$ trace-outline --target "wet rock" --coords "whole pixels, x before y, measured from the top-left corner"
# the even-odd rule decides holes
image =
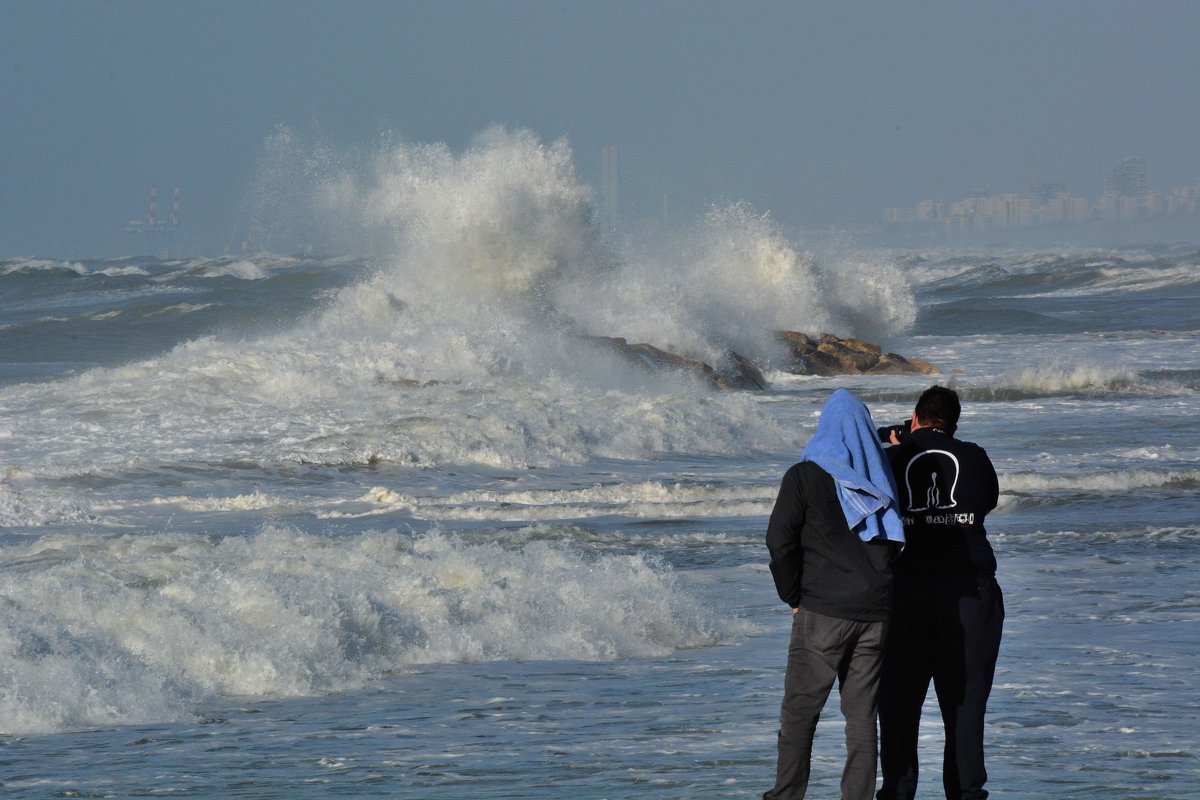
[[[858,374],[894,374],[901,375],[936,374],[938,369],[925,361],[892,353],[883,353],[878,345],[856,339],[845,339],[825,333],[816,339],[803,333],[781,330],[776,336],[788,347],[790,359],[785,369],[793,374],[827,376]],[[759,367],[748,359],[733,351],[727,351],[715,368],[705,362],[675,354],[647,343],[630,344],[624,337],[584,337],[589,341],[600,344],[618,353],[637,366],[653,371],[668,369],[689,373],[717,389],[764,389],[768,384]]]
[[[585,340],[601,345],[617,353],[634,365],[653,371],[666,369],[688,373],[718,389],[763,389],[768,384],[758,367],[743,357],[731,351],[727,352],[717,368],[699,360],[678,355],[646,343],[629,343],[626,339],[619,337],[587,336]]]
[[[779,330],[776,335],[789,349],[789,362],[783,369],[794,374],[824,376],[863,374],[892,374],[901,375],[935,374],[940,371],[928,362],[891,353],[883,353],[878,345],[856,339],[844,339],[826,333],[815,339],[803,333]],[[647,343],[631,343],[620,337],[586,336],[584,340],[597,344],[619,354],[632,364],[650,371],[672,370],[688,373],[717,389],[763,390],[769,385],[760,368],[750,360],[733,351],[727,351],[715,367],[699,360],[682,356]]]
[[[787,370],[793,374],[827,376],[854,374],[933,374],[938,372],[936,367],[919,359],[911,359],[892,353],[883,353],[878,345],[856,339],[845,339],[826,333],[815,339],[803,333],[791,331],[780,331],[775,335],[788,347],[790,359]]]

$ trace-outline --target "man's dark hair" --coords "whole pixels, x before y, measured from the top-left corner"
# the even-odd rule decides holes
[[[915,408],[915,414],[919,422],[924,426],[930,426],[942,429],[948,433],[953,434],[956,429],[961,411],[961,406],[958,395],[955,391],[943,386],[935,385],[925,390],[918,399]]]

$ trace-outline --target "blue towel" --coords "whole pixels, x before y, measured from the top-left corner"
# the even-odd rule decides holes
[[[878,438],[877,430],[865,405],[847,389],[837,389],[826,401],[813,437],[803,451],[802,460],[816,463],[833,477],[841,505],[850,529],[864,541],[882,538],[903,544],[905,540],[902,522],[898,513],[898,494],[892,470]]]

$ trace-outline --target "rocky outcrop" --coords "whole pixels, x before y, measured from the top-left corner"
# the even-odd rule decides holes
[[[881,351],[879,346],[856,339],[845,339],[826,334],[814,339],[806,334],[781,330],[776,335],[788,348],[789,362],[783,369],[794,374],[824,376],[855,374],[936,374],[939,370],[927,362]],[[646,343],[631,344],[625,338],[591,336],[584,339],[618,353],[631,363],[650,371],[673,370],[689,373],[717,389],[764,389],[768,385],[759,367],[745,357],[728,350],[715,367],[699,360],[678,355]]]
[[[780,331],[775,334],[789,348],[790,364],[787,370],[794,374],[827,376],[853,374],[937,374],[937,368],[927,362],[917,359],[911,359],[892,353],[883,353],[878,345],[855,339],[844,339],[826,333],[815,339],[805,334],[791,331]]]
[[[763,389],[768,384],[761,372],[754,364],[730,350],[716,368],[702,361],[681,356],[645,343],[630,344],[625,338],[617,337],[588,336],[585,340],[601,345],[621,355],[637,366],[654,371],[666,369],[688,372],[717,389]]]

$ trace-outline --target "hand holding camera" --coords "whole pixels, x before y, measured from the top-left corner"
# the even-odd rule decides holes
[[[910,419],[900,425],[886,426],[877,429],[880,440],[883,444],[898,444],[911,432],[912,420]]]

